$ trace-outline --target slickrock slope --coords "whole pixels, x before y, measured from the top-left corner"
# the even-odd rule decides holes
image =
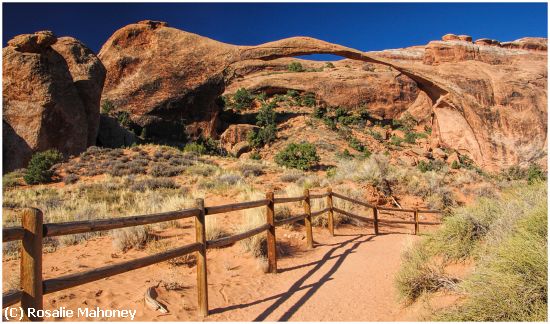
[[[350,89],[341,91],[343,98],[357,90],[359,100],[375,97],[373,109],[387,109],[386,116],[395,116],[412,105],[425,107],[427,101],[434,115],[435,145],[447,146],[469,155],[482,167],[494,169],[522,162],[534,161],[546,155],[546,39],[527,38],[507,43],[477,41],[473,44],[468,36],[446,37],[444,41],[432,42],[423,48],[418,46],[405,49],[368,53],[306,37],[295,37],[255,46],[233,46],[169,27],[163,22],[144,21],[126,26],[114,33],[98,54],[109,71],[102,99],[111,101],[117,109],[129,112],[132,120],[142,127],[147,127],[148,134],[178,138],[185,129],[190,134],[216,136],[220,133],[218,96],[237,79],[258,88],[273,89],[283,84],[301,84],[304,90],[325,92],[327,98],[339,90],[322,89],[323,84],[347,88],[346,82],[337,82],[338,72],[328,70],[317,75],[302,74],[297,81],[290,74],[243,81],[242,70],[262,71],[262,61],[309,54],[333,54],[354,60],[388,66],[392,69],[369,76],[362,76],[363,72],[340,74],[349,84]],[[393,99],[398,92],[400,100]],[[414,101],[419,97],[423,104]]]
[[[85,150],[87,146],[95,143],[99,121],[99,100],[105,76],[105,69],[97,57],[79,41],[68,37],[57,39],[49,30],[32,34],[20,35],[9,41],[7,47],[3,48],[3,139],[4,173],[26,165],[33,152],[56,148],[66,155],[77,154]]]

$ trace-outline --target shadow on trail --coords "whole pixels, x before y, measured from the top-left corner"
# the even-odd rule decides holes
[[[296,313],[304,303],[311,298],[325,282],[332,280],[331,276],[337,271],[347,257],[352,253],[362,244],[371,240],[376,236],[372,235],[360,234],[358,235],[344,235],[347,236],[353,236],[352,238],[334,245],[320,260],[313,262],[279,270],[280,274],[286,272],[309,266],[316,265],[293,284],[287,292],[276,295],[257,301],[213,309],[209,312],[212,314],[221,313],[230,310],[244,308],[272,300],[276,301],[252,321],[263,321],[271,314],[288,300],[296,293],[303,290],[308,289],[308,291],[282,315],[277,321],[288,321],[292,315]],[[336,259],[335,264],[315,283],[303,286],[304,282],[317,272],[328,260]],[[344,247],[350,243],[355,243],[340,254],[332,255],[339,249]],[[365,239],[359,240],[364,237]]]

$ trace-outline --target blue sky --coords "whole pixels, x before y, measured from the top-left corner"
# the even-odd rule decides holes
[[[422,45],[447,33],[468,34],[475,39],[485,37],[506,41],[528,36],[547,37],[547,3],[320,3],[271,3],[267,4],[253,3],[230,4],[226,3],[97,3],[93,4],[47,3],[38,4],[26,3],[3,3],[3,45],[15,35],[42,30],[51,30],[58,36],[68,35],[78,38],[96,52],[114,31],[130,23],[145,19],[166,21],[170,26],[203,35],[224,42],[242,45],[252,45],[292,36],[309,36],[366,51]]]

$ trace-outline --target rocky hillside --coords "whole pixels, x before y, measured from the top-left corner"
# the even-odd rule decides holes
[[[447,148],[469,156],[480,166],[487,169],[497,169],[515,164],[544,160],[546,156],[547,96],[547,39],[528,38],[502,43],[495,40],[481,39],[474,42],[467,36],[445,35],[442,39],[422,46],[368,53],[307,37],[294,37],[255,46],[237,46],[223,43],[170,27],[166,23],[148,20],[126,26],[115,32],[103,46],[97,58],[90,53],[87,62],[98,62],[91,65],[77,64],[82,74],[77,74],[74,61],[67,59],[70,73],[63,76],[75,90],[46,88],[54,94],[34,92],[22,101],[18,96],[22,87],[33,88],[35,79],[30,75],[45,75],[31,68],[9,72],[30,51],[37,61],[58,46],[46,41],[15,45],[23,39],[14,39],[4,51],[4,103],[8,108],[3,113],[4,129],[14,134],[5,137],[5,149],[23,147],[25,159],[16,159],[13,165],[21,166],[31,152],[49,147],[59,147],[66,153],[78,152],[88,144],[99,122],[96,89],[102,83],[101,62],[106,68],[106,78],[100,101],[114,114],[118,114],[135,133],[147,131],[148,136],[180,141],[201,135],[217,138],[230,126],[232,120],[224,119],[220,96],[245,88],[257,93],[276,94],[291,90],[313,93],[319,104],[354,109],[359,107],[383,120],[398,118],[407,112],[433,129],[430,141],[431,148]],[[23,129],[22,125],[37,123],[42,111],[54,111],[49,105],[80,99],[80,108],[71,108],[80,112],[66,118],[61,128],[48,125]],[[297,60],[290,57],[308,54],[333,54],[347,59],[328,65],[324,62],[300,61],[307,71],[288,71],[288,65]],[[12,111],[21,111],[22,103],[36,95],[34,102],[41,102],[35,114],[26,121]],[[93,86],[91,90],[76,90],[84,75]],[[72,140],[62,145],[44,135],[51,133]],[[75,93],[56,100],[56,95],[71,92]],[[28,76],[15,78],[23,70]],[[87,127],[69,127],[69,125],[92,125]],[[64,64],[50,62],[57,67]],[[27,51],[28,46],[38,48]]]

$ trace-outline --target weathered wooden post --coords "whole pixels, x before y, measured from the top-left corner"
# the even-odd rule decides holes
[[[24,236],[22,241],[20,279],[22,291],[21,304],[23,311],[23,321],[43,321],[41,317],[34,316],[29,316],[29,308],[36,310],[43,310],[43,304],[42,269],[42,251],[43,229],[43,213],[39,210],[34,208],[30,208],[23,211],[21,223],[24,230]]]
[[[418,209],[415,209],[414,213],[415,227],[415,235],[418,235],[419,231],[419,220]]]
[[[266,211],[266,220],[269,225],[269,229],[267,231],[267,242],[268,264],[268,272],[273,273],[277,273],[277,264],[276,245],[275,226],[275,222],[274,199],[274,195],[273,191],[266,192],[266,199],[269,200]]]
[[[304,211],[306,215],[305,220],[306,235],[307,245],[308,248],[313,248],[312,226],[311,208],[310,199],[309,189],[305,189],[304,192]]]
[[[329,232],[333,237],[334,235],[334,220],[333,209],[333,205],[332,188],[330,187],[328,188],[327,189],[327,197],[328,217],[328,226]]]
[[[199,316],[208,316],[208,301],[207,278],[206,251],[206,235],[205,230],[206,226],[205,219],[204,199],[196,199],[196,206],[200,211],[195,219],[196,238],[196,242],[201,244],[200,250],[196,252],[197,279],[198,301]]]
[[[375,207],[373,207],[373,213],[374,223],[374,227],[375,235],[377,235],[379,234],[378,221],[378,209],[375,205]]]

